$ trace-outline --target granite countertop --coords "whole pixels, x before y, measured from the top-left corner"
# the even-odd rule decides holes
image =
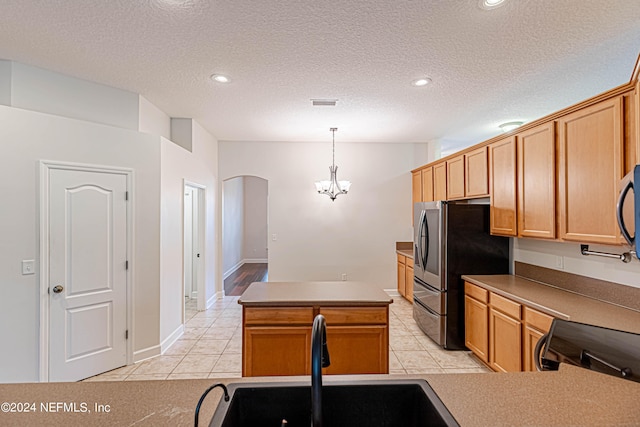
[[[414,257],[414,255],[413,250],[409,249],[397,249],[396,252],[397,253],[406,257],[413,259]]]
[[[419,378],[427,380],[462,427],[489,426],[628,426],[637,425],[640,418],[640,384],[567,365],[561,365],[560,371],[509,373],[405,375],[357,375],[324,377],[324,384],[367,379],[396,379]],[[35,403],[37,409],[33,412],[13,413],[0,412],[0,425],[74,426],[81,425],[110,426],[114,425],[163,426],[193,425],[194,410],[199,398],[208,386],[221,382],[226,384],[241,382],[310,381],[309,377],[257,377],[238,379],[217,379],[57,383],[0,384],[0,394],[5,402]],[[208,425],[222,394],[217,387],[206,398],[200,413],[200,425]],[[54,402],[63,402],[81,409],[83,402],[90,412],[64,410]],[[60,407],[57,412],[41,410],[41,403],[53,408]],[[108,407],[108,412],[95,412],[96,404]]]
[[[558,318],[636,333],[640,333],[640,312],[580,295],[548,285],[511,275],[462,275],[463,279],[515,301]]]
[[[337,282],[255,282],[251,284],[239,299],[237,303],[247,306],[328,306],[388,305],[392,303],[393,299],[377,285],[364,282],[341,281]]]

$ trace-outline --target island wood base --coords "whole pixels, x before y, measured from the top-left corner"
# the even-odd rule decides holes
[[[323,374],[387,374],[389,368],[388,351],[389,333],[388,320],[388,305],[369,307],[322,307],[318,306],[298,307],[243,307],[243,329],[242,374],[248,376],[311,375],[311,338],[313,319],[318,314],[324,314],[327,325],[327,343],[330,355],[331,365],[323,370]]]

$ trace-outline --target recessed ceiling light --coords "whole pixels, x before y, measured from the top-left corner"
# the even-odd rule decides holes
[[[425,86],[432,82],[433,81],[429,78],[425,77],[424,78],[420,78],[412,81],[411,84],[418,87]]]
[[[503,5],[505,1],[506,0],[479,0],[479,7],[483,9],[488,10],[494,9]]]
[[[228,77],[224,75],[220,74],[214,74],[210,76],[212,80],[213,80],[219,83],[230,83],[231,81],[232,80]]]
[[[517,128],[521,126],[524,123],[521,121],[512,121],[514,122],[509,122],[499,125],[500,129],[504,132],[508,132]]]

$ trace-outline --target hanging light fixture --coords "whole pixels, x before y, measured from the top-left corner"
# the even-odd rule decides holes
[[[347,194],[351,185],[351,181],[337,181],[337,167],[335,164],[335,133],[338,128],[329,128],[333,135],[333,155],[332,166],[329,167],[330,171],[330,180],[317,181],[314,183],[319,194],[327,194],[333,202],[339,194]]]

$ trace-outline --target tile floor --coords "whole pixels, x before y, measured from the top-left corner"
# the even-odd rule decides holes
[[[241,376],[241,307],[237,302],[238,296],[230,296],[218,301],[208,310],[201,312],[195,311],[195,303],[187,303],[185,334],[162,355],[133,365],[120,368],[85,380],[86,381],[120,381],[166,379],[213,378],[232,378]],[[390,307],[390,374],[457,373],[472,373],[492,372],[467,351],[445,351],[431,341],[417,326],[412,317],[412,305],[400,296],[393,296],[394,302]]]

